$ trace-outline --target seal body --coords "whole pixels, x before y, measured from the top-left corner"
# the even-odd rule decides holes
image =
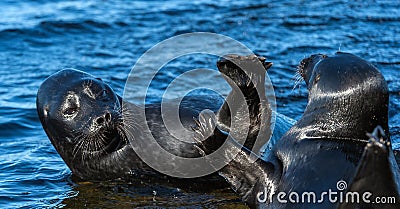
[[[197,132],[198,142],[204,136],[204,132],[213,132],[213,137],[199,143],[204,152],[212,152],[212,143],[226,137],[230,139],[231,145],[225,152],[226,157],[237,151],[239,153],[227,166],[220,170],[220,175],[226,178],[235,191],[253,208],[395,208],[399,208],[399,169],[390,146],[390,139],[382,140],[375,134],[369,136],[365,134],[375,132],[376,127],[380,127],[382,135],[389,136],[388,127],[388,90],[386,82],[378,70],[370,63],[354,55],[347,53],[339,52],[332,56],[318,54],[305,59],[300,63],[299,72],[306,82],[309,94],[308,104],[301,119],[281,138],[263,160],[252,160],[252,153],[234,143],[235,139],[219,129],[212,130],[212,115],[201,115],[201,125]],[[362,193],[369,190],[372,194],[371,199],[381,196],[392,196],[396,203],[375,205],[371,203],[361,201],[350,204],[339,201],[339,193],[349,191]],[[333,192],[336,196],[329,200],[328,192]],[[344,183],[347,187],[338,187]],[[378,138],[374,140],[369,142],[372,138]]]
[[[143,107],[123,101],[108,85],[101,80],[83,72],[71,69],[66,69],[52,75],[43,82],[38,91],[37,98],[37,109],[39,117],[45,131],[53,145],[73,173],[81,179],[90,180],[104,180],[108,179],[158,176],[162,175],[142,161],[132,148],[130,137],[135,136],[126,129],[135,125],[135,112],[145,111],[147,123],[158,144],[165,150],[175,155],[190,158],[199,157],[200,155],[192,143],[180,141],[173,137],[164,126],[161,111],[161,104],[151,104]],[[218,97],[193,96],[185,98],[179,107],[179,122],[187,129],[197,124],[193,121],[205,107],[219,114],[219,122],[230,128],[230,116],[240,117],[239,109],[229,109],[222,99]],[[257,121],[263,111],[267,113],[269,106],[254,95],[243,92],[247,98],[256,98],[251,102],[237,105],[254,107],[250,121]],[[265,76],[265,70],[271,65],[255,57],[250,58],[242,57],[244,62],[261,62],[262,72],[253,72],[255,77]],[[235,78],[243,75],[232,73],[227,76],[236,82],[243,81],[246,77]],[[261,126],[256,122],[251,124],[251,132],[258,132]],[[231,96],[241,89],[232,89]],[[290,122],[282,127],[290,127]],[[186,138],[191,139],[194,135],[190,135]],[[168,103],[163,105],[168,109]],[[127,124],[127,120],[134,123]],[[223,182],[220,177],[218,182]]]

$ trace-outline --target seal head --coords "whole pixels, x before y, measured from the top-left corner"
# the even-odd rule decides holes
[[[44,81],[40,87],[37,96],[37,109],[40,120],[47,135],[58,152],[70,168],[75,173],[81,173],[82,164],[90,164],[99,161],[100,156],[105,156],[114,153],[126,145],[126,141],[120,132],[121,120],[121,104],[120,99],[109,86],[100,79],[95,78],[87,73],[70,69],[65,69],[53,75]]]
[[[328,137],[332,136],[343,137],[362,138],[368,140],[364,133],[371,132],[380,124],[384,130],[387,136],[389,136],[388,121],[388,102],[389,97],[387,84],[384,78],[377,68],[370,63],[350,53],[338,52],[331,56],[317,54],[303,60],[299,66],[299,72],[302,76],[306,84],[309,91],[308,104],[302,118],[296,125],[303,126],[313,124],[314,127],[309,127],[308,136],[322,135]],[[312,133],[314,131],[319,133]]]

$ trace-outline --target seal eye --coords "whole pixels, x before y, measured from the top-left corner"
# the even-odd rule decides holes
[[[68,107],[68,108],[63,112],[65,116],[66,115],[70,116],[74,114],[78,111],[78,108],[76,107]]]
[[[100,99],[104,101],[108,101],[112,98],[109,96],[109,91],[106,90],[108,89],[103,89],[99,94],[99,98],[102,98]]]
[[[78,112],[79,108],[79,102],[78,98],[75,94],[71,94],[67,96],[67,98],[62,107],[62,114],[66,117],[68,118],[74,116]]]

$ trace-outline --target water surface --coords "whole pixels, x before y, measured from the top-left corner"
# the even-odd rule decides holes
[[[35,106],[35,96],[40,83],[48,76],[64,68],[76,68],[102,78],[121,95],[125,81],[135,61],[148,49],[159,42],[172,36],[190,32],[213,32],[229,36],[247,45],[250,49],[275,63],[269,74],[274,85],[279,112],[296,119],[301,116],[307,101],[307,91],[303,83],[295,87],[294,75],[299,61],[313,53],[333,53],[339,50],[353,53],[370,61],[380,69],[388,82],[390,93],[390,129],[393,140],[398,142],[400,137],[400,25],[400,4],[396,1],[323,1],[319,0],[311,1],[217,1],[206,0],[180,1],[123,1],[114,0],[104,1],[62,0],[18,1],[6,0],[0,2],[0,118],[0,208],[36,208],[40,207],[99,208],[164,206],[183,207],[237,207],[242,204],[234,193],[227,189],[205,192],[183,191],[178,188],[156,185],[151,182],[111,182],[93,183],[76,181],[47,138],[37,117]],[[150,101],[157,101],[162,93],[167,81],[185,71],[198,67],[215,68],[216,57],[183,59],[168,66],[168,72],[152,85]],[[213,88],[218,88],[218,83],[210,82]],[[197,82],[194,77],[189,83]]]

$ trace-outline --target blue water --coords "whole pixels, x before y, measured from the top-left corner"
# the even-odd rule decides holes
[[[208,0],[176,1],[85,1],[81,0],[71,1],[58,0],[22,1],[2,0],[0,4],[0,202],[0,208],[33,208],[48,207],[89,208],[98,207],[103,208],[151,206],[212,207],[238,207],[242,204],[234,194],[228,190],[215,191],[207,193],[168,191],[172,188],[157,187],[145,182],[128,184],[120,182],[103,183],[77,182],[50,143],[45,134],[36,115],[35,96],[40,83],[49,75],[67,67],[83,70],[102,78],[112,86],[118,93],[122,94],[124,84],[132,66],[142,53],[164,39],[187,32],[213,32],[229,36],[243,43],[256,53],[263,55],[275,63],[269,74],[274,85],[279,112],[296,119],[300,117],[307,101],[307,92],[303,83],[296,87],[293,79],[297,65],[302,58],[314,53],[333,53],[339,50],[354,53],[372,62],[381,70],[388,83],[390,91],[390,129],[393,141],[400,141],[400,20],[400,3],[396,1],[353,0],[349,1],[292,1],[288,0],[270,1],[214,1]],[[170,65],[170,76],[177,76],[183,69],[204,66],[214,67],[215,58],[193,60],[186,60]],[[159,80],[159,85],[152,85],[152,92],[162,92],[163,82]],[[219,84],[211,82],[215,89]],[[165,194],[174,194],[173,198]]]

